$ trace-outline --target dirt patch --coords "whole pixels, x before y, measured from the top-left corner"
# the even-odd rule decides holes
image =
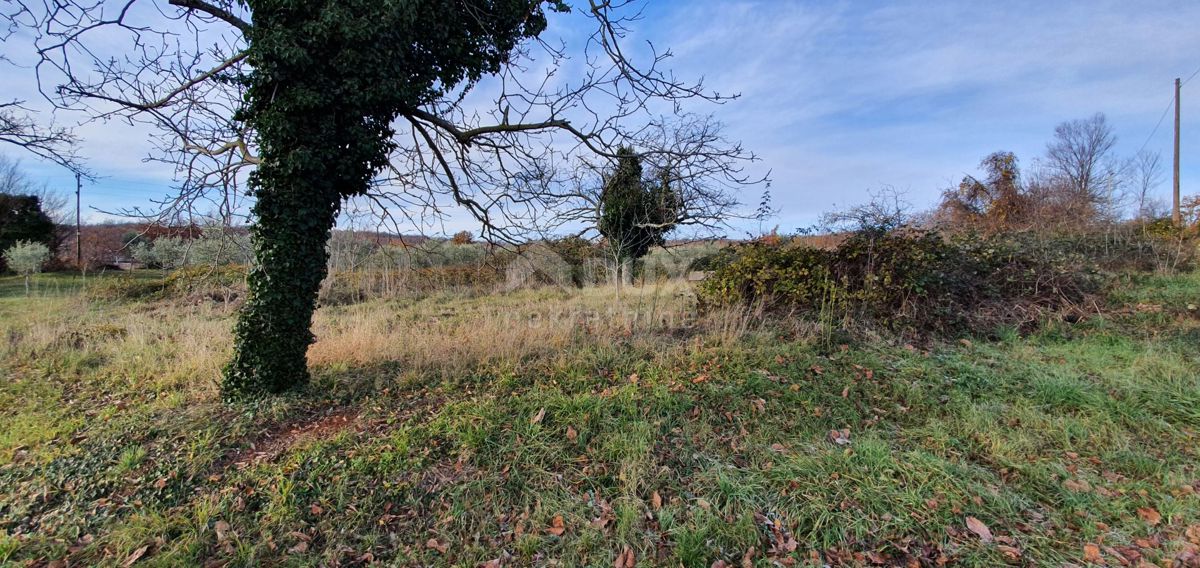
[[[343,407],[331,410],[323,415],[309,416],[271,426],[261,432],[249,446],[220,461],[213,469],[218,471],[232,467],[240,469],[259,462],[273,460],[289,448],[304,441],[328,438],[354,425],[358,421],[359,409]]]
[[[317,413],[309,414],[287,421],[267,426],[252,437],[248,446],[228,454],[210,469],[214,472],[220,472],[232,467],[239,469],[258,463],[274,460],[290,448],[303,442],[328,438],[351,428],[356,433],[368,433],[373,436],[382,435],[394,428],[422,415],[433,416],[445,400],[441,397],[423,395],[407,399],[403,404],[393,408],[392,413],[382,418],[370,419],[360,417],[362,409],[358,407],[340,407]]]

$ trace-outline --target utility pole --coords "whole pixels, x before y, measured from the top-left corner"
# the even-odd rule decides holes
[[[1175,84],[1175,106],[1174,129],[1174,152],[1173,175],[1173,203],[1172,218],[1173,224],[1177,227],[1182,226],[1180,195],[1180,100],[1181,80],[1176,77]]]
[[[79,172],[76,172],[76,264],[79,268],[79,275],[84,277],[85,273],[83,263],[83,221],[79,219],[79,194],[83,189],[83,182],[79,178]]]

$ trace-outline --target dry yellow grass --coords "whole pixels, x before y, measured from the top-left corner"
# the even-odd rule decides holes
[[[444,293],[420,299],[374,300],[359,304],[320,308],[313,319],[317,342],[309,350],[309,364],[314,370],[393,364],[404,372],[447,376],[490,365],[512,366],[532,359],[551,360],[565,352],[617,342],[654,342],[683,335],[698,325],[690,284],[678,280],[616,289],[607,286],[578,289],[544,288],[474,297]],[[216,400],[220,369],[230,354],[234,307],[214,302],[161,301],[142,304],[89,302],[85,296],[5,300],[23,305],[37,301],[38,310],[20,309],[5,313],[0,330],[9,340],[0,345],[0,357],[6,360],[33,359],[52,353],[61,362],[62,379],[77,373],[81,366],[123,388],[171,392],[178,403]],[[738,335],[745,325],[737,316],[718,318],[717,337]]]
[[[414,302],[399,301],[373,302],[341,308],[319,309],[314,326],[318,341],[309,350],[309,364],[315,367],[330,365],[369,365],[392,361],[416,372],[449,374],[491,364],[515,364],[532,357],[551,357],[559,352],[619,340],[640,340],[696,325],[692,296],[687,283],[671,282],[660,284],[626,288],[619,293],[609,286],[576,290],[545,289],[474,298],[438,296]]]

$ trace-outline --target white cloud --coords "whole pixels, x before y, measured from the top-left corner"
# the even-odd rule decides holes
[[[996,3],[894,2],[879,4],[705,1],[671,5],[663,36],[677,47],[675,65],[686,74],[705,74],[712,89],[742,92],[742,99],[716,111],[733,133],[765,158],[762,166],[773,170],[775,200],[783,207],[783,225],[802,224],[824,209],[866,198],[868,188],[889,184],[910,189],[913,202],[929,206],[941,189],[972,169],[981,157],[999,148],[1014,151],[1027,162],[1041,153],[1057,122],[1101,112],[1108,114],[1122,141],[1120,150],[1131,154],[1145,140],[1171,94],[1172,78],[1196,70],[1200,38],[1186,22],[1200,21],[1200,3]],[[1186,167],[1185,187],[1200,186],[1200,166]],[[1166,151],[1168,137],[1162,128],[1148,147]],[[1194,117],[1184,125],[1200,125]]]

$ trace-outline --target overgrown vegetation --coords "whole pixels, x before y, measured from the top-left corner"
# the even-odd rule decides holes
[[[924,348],[864,339],[829,343],[802,320],[757,321],[736,310],[697,314],[686,284],[676,281],[626,289],[617,303],[612,288],[547,288],[471,296],[446,291],[416,300],[375,299],[318,309],[309,360],[315,380],[307,389],[263,403],[222,404],[214,371],[229,354],[232,306],[212,298],[178,296],[147,301],[95,302],[73,293],[28,299],[18,293],[0,300],[0,372],[9,377],[0,390],[0,561],[97,565],[457,565],[524,566],[739,565],[938,565],[1186,563],[1200,544],[1197,352],[1196,273],[1127,275],[1114,282],[1100,311],[1074,323],[1054,320],[1024,335],[1009,331],[971,342],[931,342]]]
[[[776,314],[788,312],[842,327],[880,327],[919,334],[940,333],[988,333],[1002,327],[1015,327],[1027,331],[1050,317],[1074,319],[1098,309],[1097,296],[1118,272],[1149,271],[1168,273],[1191,270],[1197,242],[1170,235],[1163,237],[1138,233],[1069,234],[1048,236],[1034,233],[950,234],[901,226],[863,228],[851,234],[834,248],[816,248],[794,239],[750,242],[708,263],[715,273],[701,284],[698,293],[704,303],[714,306],[736,305]]]

